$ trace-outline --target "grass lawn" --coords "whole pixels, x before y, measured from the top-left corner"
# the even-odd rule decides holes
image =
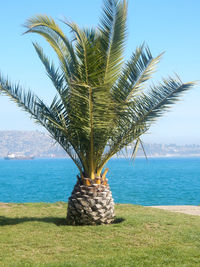
[[[64,218],[66,214],[67,204],[63,203],[48,204],[42,203],[36,203],[32,204],[14,204],[0,205],[0,266],[75,266],[79,267],[84,266],[111,266],[115,267],[132,266],[145,266],[149,267],[154,266],[200,266],[200,217],[168,212],[151,208],[132,205],[116,205],[116,212],[117,218],[115,224],[102,226],[66,226]]]

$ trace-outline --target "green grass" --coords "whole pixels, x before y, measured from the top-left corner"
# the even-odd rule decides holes
[[[116,205],[116,211],[117,219],[115,224],[102,226],[68,226],[64,224],[67,206],[65,203],[59,203],[51,204],[39,203],[37,204],[16,204],[0,205],[0,266],[75,266],[80,267],[85,266],[111,266],[115,267],[134,266],[145,266],[149,267],[154,266],[200,266],[200,217],[168,212],[151,208],[132,205]]]

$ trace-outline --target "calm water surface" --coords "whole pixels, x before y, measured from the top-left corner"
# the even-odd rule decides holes
[[[151,158],[147,161],[144,159],[136,159],[134,164],[128,159],[112,159],[107,166],[109,169],[108,177],[113,196],[116,203],[128,203],[144,205],[196,205],[200,204],[200,158]],[[44,159],[36,160],[12,161],[0,160],[0,202],[14,202],[18,203],[27,202],[47,202],[66,201],[70,195],[76,180],[76,176],[78,172],[71,160],[67,159]]]

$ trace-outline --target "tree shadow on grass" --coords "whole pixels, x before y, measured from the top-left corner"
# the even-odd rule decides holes
[[[0,216],[0,226],[13,225],[22,224],[20,223],[29,222],[39,222],[52,223],[58,226],[67,225],[66,220],[65,218],[53,217],[41,217],[43,218],[35,217],[30,217],[12,218],[8,217]]]
[[[122,217],[116,217],[113,222],[112,224],[119,224],[125,221],[126,220]]]
[[[15,225],[20,224],[26,222],[39,222],[52,223],[56,225],[57,226],[66,226],[68,225],[66,219],[67,218],[51,217],[41,217],[43,218],[37,217],[29,217],[13,218],[2,216],[0,216],[0,226]],[[125,219],[121,217],[116,217],[112,224],[119,224],[126,220]]]

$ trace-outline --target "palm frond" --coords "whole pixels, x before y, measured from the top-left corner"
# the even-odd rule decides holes
[[[173,104],[178,100],[183,92],[188,90],[196,84],[193,82],[183,84],[177,76],[177,79],[170,78],[162,82],[164,83],[157,86],[152,86],[148,93],[144,93],[140,96],[136,98],[132,101],[132,105],[128,110],[125,117],[125,120],[120,119],[119,122],[120,123],[116,129],[112,134],[111,144],[109,149],[102,158],[100,165],[102,167],[113,155],[119,151],[124,147],[128,145],[138,138],[148,130],[151,124],[167,110]],[[123,122],[125,124],[120,124]]]
[[[144,44],[136,49],[131,58],[125,65],[123,69],[122,73],[118,80],[117,85],[113,87],[113,95],[117,101],[121,103],[124,102],[124,103],[128,102],[145,88],[145,82],[149,80],[152,76],[152,75],[155,71],[155,68],[157,64],[158,64],[163,53],[154,58],[153,57],[148,47],[144,47]]]
[[[82,83],[89,85],[89,84],[93,86],[99,84],[102,79],[101,77],[102,77],[104,69],[102,59],[103,58],[102,54],[100,50],[100,45],[99,36],[97,32],[95,30],[91,29],[81,29],[76,23],[70,22],[66,21],[63,21],[71,30],[74,35],[75,47],[76,54],[79,60],[79,64],[77,70],[79,75],[73,79],[77,82]],[[78,81],[80,80],[81,82]]]
[[[125,1],[112,0],[104,1],[104,6],[103,11],[102,18],[100,22],[99,29],[101,33],[101,45],[102,53],[105,57],[104,76],[104,82],[105,84],[109,83],[113,84],[117,80],[123,61],[123,55],[126,33],[126,29],[127,7],[127,2]]]
[[[137,153],[140,143],[140,139],[138,138],[137,138],[135,143],[134,146],[131,157],[133,160],[134,161],[136,157]]]
[[[146,159],[147,161],[148,159],[145,149],[144,145],[141,139],[139,137],[140,144],[143,152]]]
[[[72,159],[82,173],[82,166],[79,159],[75,151],[71,145],[69,141],[69,137],[67,134],[63,134],[63,129],[61,124],[59,118],[57,111],[59,110],[63,110],[63,108],[60,104],[60,101],[57,101],[57,98],[54,99],[50,107],[44,104],[44,103],[39,97],[34,95],[31,91],[26,91],[18,84],[14,84],[10,83],[8,79],[6,79],[0,74],[0,92],[7,96],[21,108],[25,111],[28,112],[35,121],[37,123],[45,127],[52,137],[54,139],[60,144]]]
[[[60,95],[61,95],[64,90],[67,87],[65,87],[63,74],[61,74],[59,73],[59,69],[55,69],[53,62],[50,62],[49,58],[46,56],[45,55],[42,48],[36,43],[33,43],[33,45],[40,59],[44,65],[47,72],[48,77],[50,78],[53,84],[57,90]]]
[[[135,115],[136,124],[138,124],[145,121],[149,125],[153,122],[159,117],[166,111],[168,110],[171,105],[177,103],[175,102],[179,100],[182,93],[192,88],[197,82],[182,83],[179,77],[177,75],[176,79],[169,77],[168,79],[164,79],[162,84],[161,82],[158,86],[154,85],[150,87],[147,93],[144,93],[132,102]]]
[[[37,33],[45,38],[47,41],[55,51],[62,65],[61,65],[63,69],[66,73],[67,75],[71,75],[72,72],[75,73],[77,65],[77,61],[76,56],[74,52],[73,46],[66,36],[64,34],[60,28],[51,17],[48,17],[44,15],[37,15],[39,16],[32,17],[26,21],[27,22],[23,25],[28,29],[25,33]]]

